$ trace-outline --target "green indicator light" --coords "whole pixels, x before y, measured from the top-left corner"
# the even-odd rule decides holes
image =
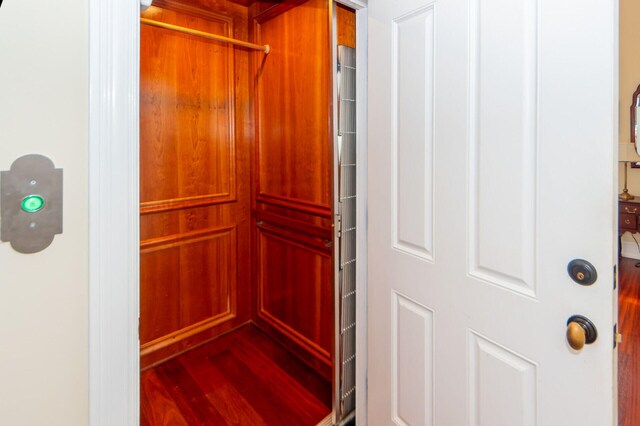
[[[40,210],[44,207],[44,200],[42,196],[36,195],[29,195],[22,200],[21,207],[25,212],[32,213],[36,212]]]

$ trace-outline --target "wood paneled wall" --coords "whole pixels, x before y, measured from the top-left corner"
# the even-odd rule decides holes
[[[253,136],[249,80],[249,51],[226,44],[158,28],[141,25],[140,175],[141,179],[141,313],[140,336],[143,367],[173,355],[250,320],[251,301],[250,152]],[[224,1],[183,1],[155,0],[154,5],[144,13],[144,17],[199,30],[242,39],[248,39],[248,17],[246,7]]]
[[[273,5],[261,1],[248,8],[223,0],[156,0],[144,17],[213,33],[270,44],[272,50],[269,56],[224,44],[144,25],[141,29],[141,333],[142,366],[148,366],[251,320],[328,378],[332,372],[333,333],[332,124],[332,67],[329,4],[326,0],[287,1]],[[338,10],[339,23],[346,15]]]
[[[329,4],[326,0],[309,0],[305,2],[287,2],[268,8],[259,3],[252,7],[254,38],[258,44],[268,43],[273,51],[263,60],[258,59],[254,64],[255,78],[256,142],[254,165],[254,287],[255,301],[253,318],[258,325],[327,377],[331,374],[333,343],[332,186],[332,67]]]

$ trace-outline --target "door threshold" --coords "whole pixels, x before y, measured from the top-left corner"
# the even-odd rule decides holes
[[[334,425],[333,420],[333,413],[329,413],[323,420],[319,422],[316,426],[332,426]]]

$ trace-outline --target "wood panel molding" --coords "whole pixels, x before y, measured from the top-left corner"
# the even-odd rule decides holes
[[[332,326],[333,298],[331,258],[331,249],[298,233],[262,225],[257,227],[256,274],[257,297],[256,304],[256,323],[281,340],[285,339],[284,344],[290,347],[306,362],[317,367],[317,361],[325,366],[324,372],[330,371],[332,344]]]
[[[259,312],[259,317],[275,328],[291,340],[298,344],[316,358],[328,366],[332,365],[330,352],[309,339],[305,336],[294,329],[262,308]]]
[[[206,240],[231,234],[234,240],[237,227],[233,226],[214,228],[202,229],[195,231],[189,232],[142,240],[140,244],[141,254],[148,253],[154,251],[175,247],[187,244]]]
[[[262,193],[261,193],[256,197],[256,201],[302,212],[327,218],[331,218],[332,214],[331,206],[306,201],[304,200]]]
[[[273,48],[268,57],[254,62],[255,84],[255,95],[256,145],[254,151],[255,201],[261,202],[325,217],[331,217],[332,193],[332,146],[333,142],[332,107],[332,68],[329,6],[323,0],[309,0],[304,2],[283,2],[253,17],[253,33],[256,43],[269,43]]]
[[[231,26],[233,25],[232,20],[229,16],[206,9],[184,3],[183,1],[169,0],[153,0],[153,7],[172,10],[178,12],[212,21],[225,22]],[[221,34],[229,37],[231,33],[227,32],[227,34]]]
[[[163,200],[140,203],[140,212],[142,215],[146,214],[198,207],[202,207],[210,205],[227,203],[237,201],[237,198],[228,193],[206,195]]]
[[[307,222],[276,214],[264,211],[254,211],[253,213],[256,218],[256,225],[264,227],[265,222],[273,224],[279,227],[302,233],[302,234],[314,237],[321,238],[326,241],[331,241],[333,237],[331,228],[314,225]]]
[[[258,237],[263,234],[276,238],[297,246],[305,250],[314,252],[319,255],[330,257],[332,252],[332,240],[319,236],[315,236],[291,226],[292,220],[288,225],[284,220],[281,223],[268,221],[265,216],[256,222],[256,226],[258,231]]]
[[[274,3],[263,1],[259,1],[254,4],[254,19],[257,23],[262,24],[304,3],[309,0],[287,0]]]
[[[173,235],[145,240],[141,244],[141,263],[144,267],[147,261],[151,261],[147,268],[154,268],[154,273],[146,275],[141,281],[141,288],[145,297],[142,301],[141,314],[141,356],[145,356],[235,318],[237,310],[237,239],[236,226],[220,228],[199,230],[183,234]],[[216,271],[194,271],[193,266],[180,260],[189,253],[201,257],[220,259],[221,264],[217,268],[224,268],[224,273],[231,274],[225,282],[211,282],[208,294],[196,295],[191,296],[210,298],[201,308],[191,304],[184,298],[183,289],[193,286],[202,287],[196,280],[219,278]],[[208,242],[223,238],[229,240],[222,246],[223,254],[217,246],[192,247],[193,253],[170,252],[166,255],[160,254],[164,251],[183,248],[190,245]],[[172,268],[169,275],[154,275],[163,271],[155,271],[160,261],[164,263],[171,262],[179,262],[178,271]],[[162,319],[163,324],[153,331],[147,331],[157,319]],[[147,256],[158,253],[165,257],[149,260]],[[186,319],[195,317],[205,317],[197,322],[190,322]],[[163,330],[161,336],[145,341],[159,332],[155,330]],[[215,290],[218,294],[210,293]]]
[[[237,201],[237,162],[235,126],[236,117],[235,100],[235,58],[233,46],[153,27],[141,26],[142,46],[150,46],[141,51],[141,72],[151,81],[141,85],[141,119],[141,168],[142,172],[141,207],[142,214]],[[159,60],[160,51],[156,52],[147,40],[147,30],[152,34],[173,37],[177,40],[206,40],[206,45],[219,46],[226,63],[223,79],[225,96],[221,99],[211,98],[204,102],[211,93],[195,93],[187,99],[174,87],[175,94],[165,94],[154,79],[164,78],[162,69],[150,71],[145,69],[146,61]],[[234,25],[232,17],[189,6],[170,0],[154,1],[154,5],[141,15],[146,18],[184,26],[184,16],[191,17],[188,27],[210,32],[207,26],[216,23],[224,28],[220,35],[234,37]],[[173,125],[183,133],[165,134],[172,125],[155,116],[161,112],[167,113],[167,109],[174,114],[176,110],[188,108],[200,114],[219,114],[220,110],[226,111],[225,128],[217,126],[215,136],[224,139],[227,149],[220,160],[210,158],[212,154],[206,151],[205,143],[212,132],[205,133],[201,124],[192,117],[193,123],[187,128],[178,117]],[[184,156],[194,169],[173,184],[174,193],[159,197],[147,193],[152,188],[166,186],[169,179],[176,178],[166,173],[181,174],[179,168],[168,167],[166,140],[172,140],[176,147],[175,157]],[[197,178],[195,173],[207,173],[211,170],[216,170],[216,185],[222,185],[221,190],[211,193],[197,193],[197,186],[203,186],[207,179]],[[210,66],[203,54],[211,55],[217,47],[205,52],[192,47],[199,55],[194,55],[191,73],[196,73],[198,68],[194,65],[200,61],[198,67]],[[224,180],[221,175],[221,161],[228,169]],[[183,140],[185,132],[190,140]],[[194,145],[197,140],[202,146]],[[148,117],[147,111],[154,113]],[[178,148],[184,143],[184,148]]]
[[[165,348],[195,335],[201,333],[222,323],[232,320],[236,317],[234,313],[228,310],[206,320],[194,324],[163,336],[162,337],[141,345],[140,352],[140,356],[143,357],[161,349]]]

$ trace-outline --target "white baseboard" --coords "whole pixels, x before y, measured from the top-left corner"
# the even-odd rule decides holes
[[[622,244],[622,249],[621,256],[626,258],[630,258],[640,260],[640,251],[638,250],[638,246],[635,241],[626,241],[623,237]],[[640,243],[640,237],[636,235],[636,237]]]

